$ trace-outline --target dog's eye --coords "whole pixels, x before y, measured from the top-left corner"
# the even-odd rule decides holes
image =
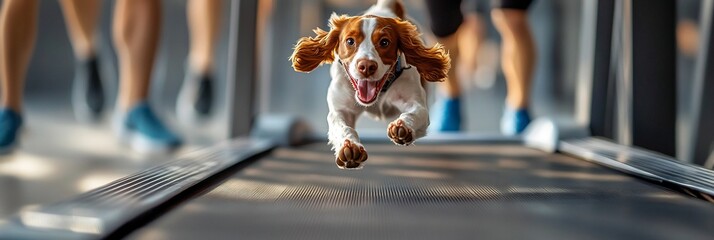
[[[347,40],[346,38],[346,43],[351,46],[355,44],[355,40],[352,38],[348,38]]]
[[[379,45],[382,47],[387,47],[390,43],[390,41],[388,39],[384,38],[380,40]]]

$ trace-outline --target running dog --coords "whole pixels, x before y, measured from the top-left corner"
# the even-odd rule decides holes
[[[331,64],[330,73],[332,78],[327,95],[329,111],[327,118],[329,126],[328,137],[335,153],[337,166],[342,169],[360,169],[368,156],[354,127],[357,118],[363,113],[378,120],[395,119],[388,125],[387,135],[395,144],[407,146],[419,138],[425,136],[429,121],[425,89],[422,82],[438,82],[446,80],[450,65],[450,59],[448,54],[439,43],[429,48],[422,42],[418,28],[406,19],[404,8],[400,0],[380,0],[360,16],[352,16],[332,14],[328,23],[330,30],[325,31],[317,27],[314,32],[317,36],[299,38],[291,57],[292,67],[299,72],[310,72],[324,63]]]

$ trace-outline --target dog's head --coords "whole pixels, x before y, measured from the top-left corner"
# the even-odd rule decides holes
[[[416,67],[423,80],[434,82],[445,80],[450,66],[450,58],[440,43],[432,47],[427,47],[423,44],[416,26],[409,22],[396,18],[388,18],[368,15],[364,16],[350,16],[333,14],[329,22],[330,32],[318,28],[313,31],[318,35],[312,38],[304,37],[299,40],[290,59],[295,70],[301,72],[309,72],[324,63],[331,63],[338,58],[343,65],[355,90],[355,97],[360,105],[369,106],[375,102],[388,76],[396,63],[400,53],[404,54],[407,64]]]

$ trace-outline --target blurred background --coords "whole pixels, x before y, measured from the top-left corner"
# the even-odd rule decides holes
[[[135,153],[115,140],[110,128],[111,110],[96,124],[79,123],[72,114],[71,92],[74,69],[74,58],[61,10],[57,1],[41,1],[37,39],[27,76],[25,91],[25,124],[20,147],[14,153],[0,157],[0,196],[0,219],[24,207],[60,200],[170,159],[173,155],[146,155]],[[327,28],[327,20],[332,12],[357,16],[375,1],[353,0],[261,0],[258,5],[256,66],[257,86],[252,90],[256,97],[255,114],[279,113],[295,115],[307,120],[317,133],[327,133],[327,105],[325,99],[330,78],[327,67],[322,67],[309,74],[294,72],[288,59],[298,38],[311,35],[314,27]],[[150,102],[167,123],[179,132],[188,144],[180,149],[176,154],[216,143],[227,138],[228,127],[226,110],[232,107],[226,97],[227,75],[233,68],[228,65],[230,1],[220,0],[222,5],[220,40],[216,50],[215,113],[208,122],[191,127],[177,125],[175,109],[176,99],[184,76],[189,42],[186,15],[186,0],[163,0],[160,45],[152,77]],[[538,116],[553,116],[572,118],[575,112],[575,90],[578,76],[582,21],[583,1],[561,0],[535,0],[529,13],[538,53],[537,63],[533,83],[533,115]],[[499,36],[486,16],[487,40],[479,55],[480,67],[463,80],[465,88],[466,131],[472,133],[497,134],[499,121],[504,107],[505,85],[499,64]],[[692,113],[690,98],[697,48],[700,0],[677,0],[677,23],[678,63],[677,68],[678,118],[685,118]],[[117,60],[111,41],[111,25],[114,1],[102,1],[101,23],[98,28],[102,77],[107,88],[109,106],[114,106],[117,89]],[[404,0],[408,14],[424,26],[429,25],[423,0]],[[361,118],[358,122],[358,131],[384,131],[386,123]],[[435,95],[434,84],[430,84],[430,103]],[[689,142],[678,140],[678,147],[686,147]],[[686,124],[678,124],[679,130],[692,128]],[[685,131],[679,131],[680,139],[687,139]],[[252,56],[237,56],[244,59]],[[428,28],[422,31],[429,34]]]
[[[270,89],[261,89],[262,96],[259,108],[261,112],[288,112],[308,119],[319,132],[327,129],[325,118],[327,111],[325,96],[330,80],[328,67],[319,68],[310,74],[295,73],[287,61],[278,65],[291,54],[293,45],[300,36],[310,36],[315,27],[326,29],[327,20],[332,12],[358,15],[371,5],[372,1],[333,0],[327,1],[304,0],[306,1],[272,1],[275,5],[267,18],[266,27],[261,36],[265,37],[259,56],[261,56],[260,83],[270,83]],[[529,11],[529,15],[538,53],[537,64],[533,81],[533,110],[536,115],[554,114],[565,115],[572,115],[574,85],[577,72],[577,57],[581,2],[562,0],[537,0]],[[465,130],[469,132],[490,133],[499,133],[498,127],[505,100],[505,83],[500,67],[499,35],[490,20],[489,14],[481,18],[485,20],[487,40],[479,58],[482,69],[469,74],[463,81],[466,90],[463,102],[466,113]],[[422,32],[430,39],[429,21],[423,0],[406,0],[407,13],[423,26]],[[385,128],[387,123],[375,122],[363,117],[357,125],[361,128]],[[438,94],[435,90],[435,84],[429,84],[431,101]],[[292,96],[283,98],[272,98],[268,96]]]

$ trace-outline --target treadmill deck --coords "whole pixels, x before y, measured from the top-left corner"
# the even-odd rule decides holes
[[[518,145],[500,144],[460,145],[423,145],[401,147],[390,144],[365,144],[369,157],[364,169],[353,171],[341,170],[336,167],[333,154],[325,143],[316,143],[296,148],[280,148],[235,174],[207,194],[191,200],[130,235],[134,239],[461,239],[711,239],[714,222],[714,208],[711,204],[684,196],[669,190],[597,165],[565,155],[545,153]]]

